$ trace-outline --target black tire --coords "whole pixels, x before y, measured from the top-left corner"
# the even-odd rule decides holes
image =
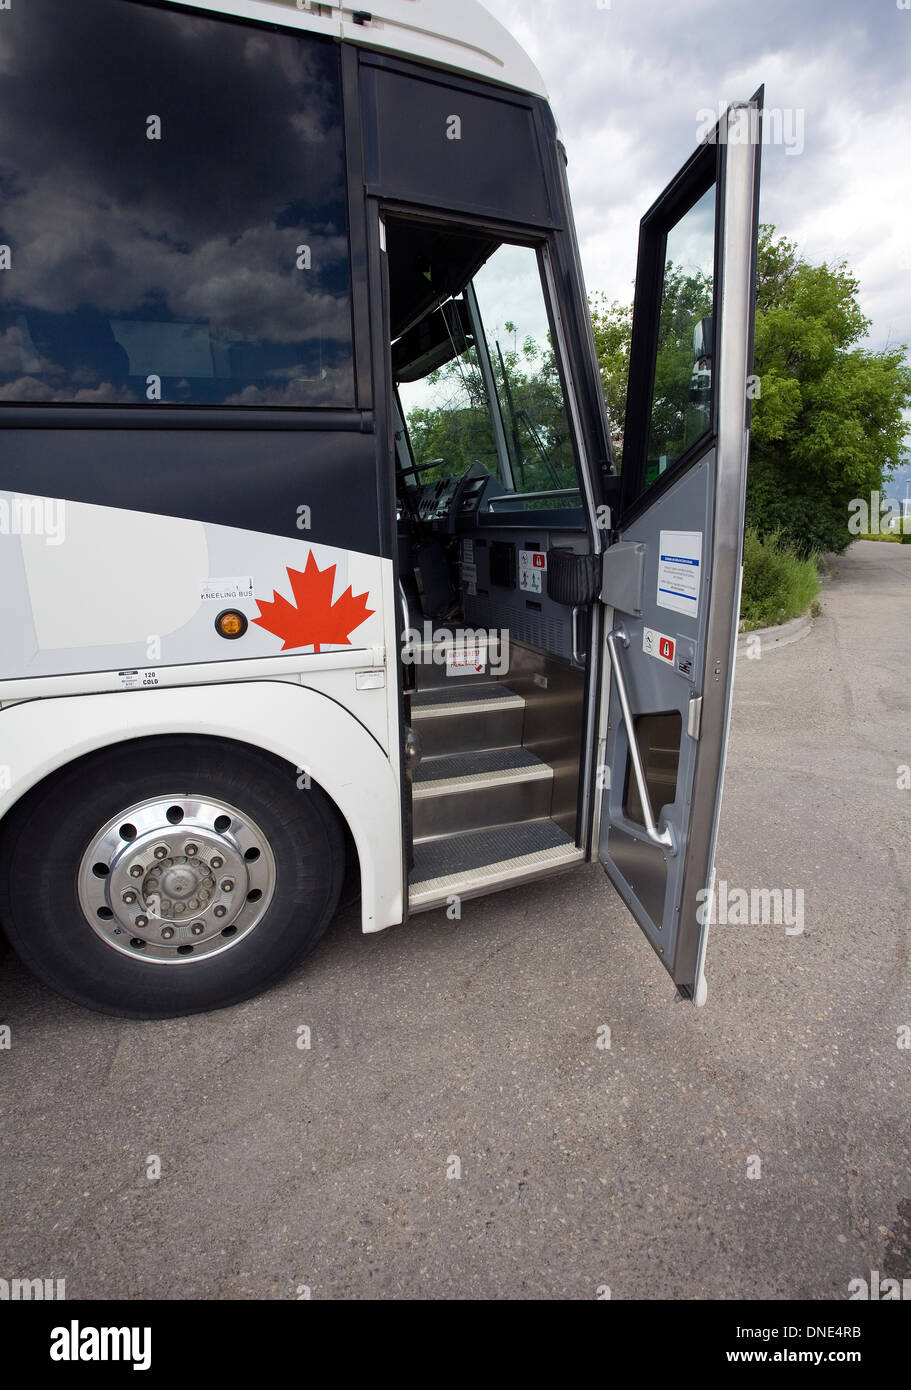
[[[277,983],[317,945],[336,910],[345,868],[344,832],[335,808],[320,789],[299,790],[294,768],[244,745],[188,736],[165,737],[114,746],[70,765],[41,786],[15,814],[3,841],[0,905],[10,945],[26,966],[52,990],[89,1009],[132,1019],[161,1019],[226,1007],[258,994]],[[94,931],[80,902],[77,880],[80,863],[100,828],[130,805],[176,795],[217,801],[238,809],[262,831],[275,862],[270,901],[256,927],[218,953],[165,965],[121,953]]]

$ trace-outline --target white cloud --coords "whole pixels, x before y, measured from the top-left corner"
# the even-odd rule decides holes
[[[810,261],[846,261],[860,281],[860,303],[871,321],[870,346],[911,342],[911,161],[908,150],[911,103],[911,12],[858,0],[803,0],[799,6],[779,0],[689,0],[676,6],[654,0],[615,0],[605,9],[592,0],[568,0],[557,7],[545,0],[485,0],[487,6],[516,36],[542,70],[570,160],[569,173],[587,284],[625,302],[631,298],[640,217],[697,144],[699,109],[749,97],[762,81],[766,83],[766,108],[802,114],[805,148],[798,154],[768,143],[763,150],[762,220],[776,225]]]

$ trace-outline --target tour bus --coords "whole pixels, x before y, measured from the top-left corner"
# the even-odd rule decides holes
[[[705,1000],[704,960],[737,631],[748,442],[761,96],[730,108],[642,219],[622,460],[607,417],[569,198],[566,154],[538,70],[476,0],[368,0],[364,11],[337,0],[17,0],[0,8],[0,919],[18,957],[50,988],[86,1007],[129,1018],[162,1018],[230,1005],[277,983],[318,943],[347,888],[371,934],[434,908],[463,915],[470,898],[524,885],[598,860],[684,999]],[[604,148],[606,216],[612,152]]]

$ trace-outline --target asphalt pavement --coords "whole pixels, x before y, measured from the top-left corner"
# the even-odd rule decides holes
[[[69,1298],[569,1298],[769,1298],[846,1299],[851,1278],[911,1277],[911,976],[908,955],[911,728],[908,671],[911,547],[860,541],[837,563],[811,631],[788,647],[740,657],[717,870],[729,889],[803,890],[803,926],[716,924],[708,951],[709,1000],[702,1010],[675,1001],[673,986],[599,867],[465,904],[461,923],[430,913],[377,937],[362,937],[356,910],[348,908],[304,967],[272,993],[229,1011],[172,1022],[138,1024],[97,1016],[53,997],[9,957],[0,970],[0,1018],[11,1028],[11,1048],[0,1051],[0,1277],[65,1278]]]

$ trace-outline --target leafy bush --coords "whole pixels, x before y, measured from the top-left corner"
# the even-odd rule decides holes
[[[745,630],[783,623],[807,611],[814,603],[822,585],[815,557],[801,558],[795,547],[784,541],[776,534],[761,538],[756,528],[751,526],[745,534],[743,588],[741,604],[741,619]]]

